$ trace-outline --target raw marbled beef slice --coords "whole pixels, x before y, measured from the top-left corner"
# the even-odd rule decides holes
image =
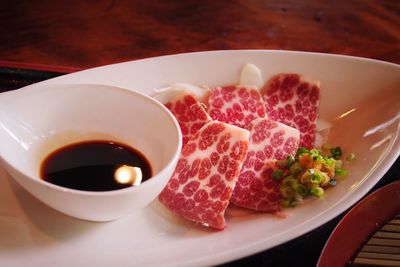
[[[203,106],[190,92],[186,91],[179,91],[172,99],[164,104],[173,114],[176,118],[180,126],[182,134],[182,144],[183,146],[187,143],[191,136],[197,133],[200,128],[212,120],[211,118],[205,110]]]
[[[197,134],[192,137],[183,149],[175,171],[164,190],[160,194],[159,199],[165,206],[175,213],[189,220],[197,222],[218,229],[223,229],[225,225],[224,214],[248,149],[249,132],[244,129],[221,122],[214,121],[204,125]]]
[[[266,114],[265,109],[265,105],[259,91],[256,87],[243,86],[237,85],[238,86],[232,85],[233,86],[217,87],[212,89],[209,101],[208,112],[212,119],[224,122],[244,128],[253,120],[257,118],[264,118]]]
[[[311,149],[315,147],[316,129],[316,123],[318,115],[319,96],[320,94],[319,82],[307,81],[298,74],[278,74],[270,79],[261,90],[261,93],[264,99],[267,114],[270,119],[280,122],[300,130],[300,147],[304,147]]]
[[[286,159],[288,155],[295,155],[299,142],[300,135],[298,130],[277,122],[267,119],[260,118],[251,122],[247,128],[250,132],[250,140],[249,149],[236,184],[230,201],[238,206],[244,207],[258,211],[275,212],[279,210],[279,202],[280,198],[279,187],[279,182],[275,181],[271,176],[276,167],[276,160]]]

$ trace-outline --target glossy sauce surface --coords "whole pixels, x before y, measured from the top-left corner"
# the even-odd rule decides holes
[[[40,168],[40,177],[47,182],[68,188],[87,191],[109,191],[116,190],[138,185],[148,179],[152,176],[152,170],[149,162],[143,154],[137,150],[120,143],[109,141],[95,140],[97,141],[88,141],[71,144],[56,150],[47,156],[43,161]]]

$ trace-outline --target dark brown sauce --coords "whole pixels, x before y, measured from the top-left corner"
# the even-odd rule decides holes
[[[87,191],[108,191],[121,189],[140,184],[148,179],[152,176],[152,170],[149,162],[143,154],[137,150],[120,143],[108,141],[87,141],[71,144],[63,147],[53,152],[45,158],[41,165],[40,172],[40,177],[47,182],[68,188]]]

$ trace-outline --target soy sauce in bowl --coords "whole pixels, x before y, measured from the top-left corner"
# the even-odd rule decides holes
[[[40,173],[40,177],[47,182],[64,187],[78,190],[89,191],[109,191],[116,190],[138,185],[152,177],[152,170],[149,162],[143,154],[139,151],[123,144],[111,141],[95,140],[97,141],[88,141],[71,144],[56,150],[47,156],[41,164]]]

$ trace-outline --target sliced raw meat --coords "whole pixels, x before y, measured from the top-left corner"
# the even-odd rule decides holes
[[[320,92],[319,83],[314,81],[308,81],[297,74],[278,74],[270,79],[265,86],[260,90],[265,102],[267,115],[271,119],[285,124],[300,130],[300,146],[310,149],[315,148],[316,128],[316,123],[318,115],[318,109]]]
[[[238,86],[233,86],[217,87],[212,89],[209,102],[208,112],[213,119],[235,125],[243,128],[253,120],[257,118],[264,118],[266,114],[264,102],[260,94],[259,90],[254,87]]]
[[[260,118],[251,122],[247,128],[250,132],[250,141],[249,150],[239,176],[230,201],[238,206],[252,209],[258,211],[275,212],[279,210],[280,193],[279,192],[279,183],[272,178],[272,173],[277,169],[276,160],[286,159],[288,155],[295,155],[299,144],[300,134],[298,130],[277,122],[267,119]]]
[[[205,110],[202,104],[189,92],[185,90],[183,90],[175,93],[172,99],[165,103],[165,105],[173,114],[177,120],[180,126],[182,134],[182,144],[183,146],[187,143],[191,136],[197,133],[201,127],[212,120],[211,118]]]
[[[198,133],[192,137],[183,149],[181,155],[174,173],[167,185],[159,196],[159,200],[168,208],[175,213],[189,220],[197,222],[218,229],[223,229],[225,225],[224,214],[248,149],[249,132],[247,130],[221,122],[213,121],[202,127]]]

